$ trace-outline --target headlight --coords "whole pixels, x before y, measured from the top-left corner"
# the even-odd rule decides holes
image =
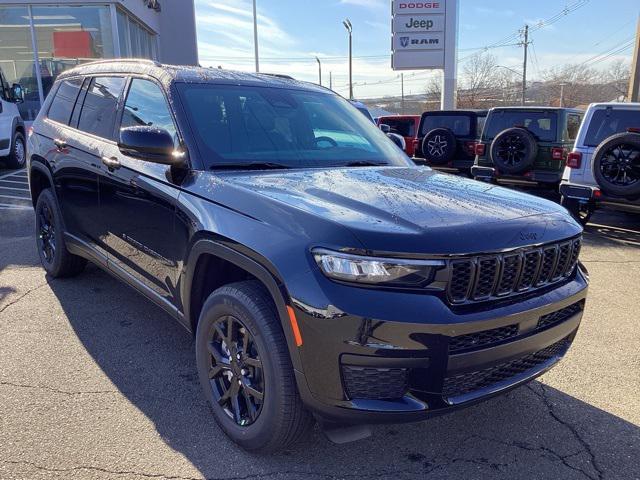
[[[413,260],[360,256],[325,250],[313,250],[313,254],[317,263],[325,275],[333,279],[348,282],[398,287],[423,287],[431,283],[438,268],[444,266],[444,262],[436,260]]]

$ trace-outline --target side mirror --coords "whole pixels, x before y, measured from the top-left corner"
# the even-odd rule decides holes
[[[18,84],[14,83],[11,88],[10,90],[11,100],[16,103],[20,103],[24,102],[24,92],[22,87]]]
[[[382,132],[386,134],[389,134],[391,130],[391,128],[389,125],[385,124],[380,124],[379,127]]]
[[[174,166],[180,166],[184,164],[185,157],[185,153],[177,150],[174,145],[174,139],[167,130],[151,126],[133,126],[120,129],[118,145],[121,152],[126,155],[143,160],[155,163]]]
[[[387,135],[391,141],[393,141],[401,150],[405,151],[406,149],[406,143],[403,137],[397,134],[391,133],[387,133]]]

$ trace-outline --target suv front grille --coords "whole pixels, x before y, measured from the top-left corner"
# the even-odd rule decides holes
[[[523,248],[518,251],[500,254],[476,256],[449,261],[449,281],[447,287],[447,294],[450,302],[456,304],[482,301],[494,297],[505,297],[556,283],[570,276],[577,265],[581,244],[581,238],[569,241],[540,247]]]
[[[511,378],[515,376],[537,368],[549,360],[553,358],[564,354],[570,343],[568,339],[564,339],[537,352],[485,369],[466,373],[445,378],[442,392],[445,397],[453,397],[462,395],[486,388]]]
[[[386,368],[364,367],[348,365],[343,365],[342,369],[344,385],[347,396],[351,399],[395,399],[402,398],[408,390],[408,369],[404,368]]]

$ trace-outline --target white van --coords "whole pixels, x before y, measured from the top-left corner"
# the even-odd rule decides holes
[[[17,107],[17,103],[23,102],[22,88],[17,84],[9,86],[2,71],[0,69],[0,164],[8,168],[22,168],[26,162],[26,152],[25,129],[24,124]]]
[[[561,202],[580,222],[586,224],[594,210],[599,206],[607,206],[626,211],[640,212],[640,103],[599,103],[589,105],[582,123],[573,150],[568,156],[560,187],[562,198]]]

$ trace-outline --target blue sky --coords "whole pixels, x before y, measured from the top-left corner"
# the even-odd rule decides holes
[[[341,20],[348,17],[353,22],[355,95],[360,98],[400,94],[400,83],[390,65],[390,0],[258,0],[261,71],[290,74],[305,80],[317,81],[317,55],[323,63],[323,83],[328,84],[329,71],[333,72],[334,90],[347,95],[347,36]],[[640,0],[460,0],[459,41],[459,58],[463,59],[485,47],[515,33],[526,23],[535,28],[529,66],[530,78],[536,78],[546,69],[568,63],[581,63],[605,69],[609,62],[622,59],[630,62],[632,51],[631,45],[640,8]],[[195,0],[200,60],[203,65],[253,71],[252,0]],[[520,70],[522,62],[522,49],[515,45],[490,50],[500,64]],[[405,93],[420,93],[424,91],[426,80],[434,72],[406,72],[405,77]],[[549,25],[541,26],[539,22],[553,17],[571,4],[579,7]],[[614,53],[606,59],[597,56]]]

